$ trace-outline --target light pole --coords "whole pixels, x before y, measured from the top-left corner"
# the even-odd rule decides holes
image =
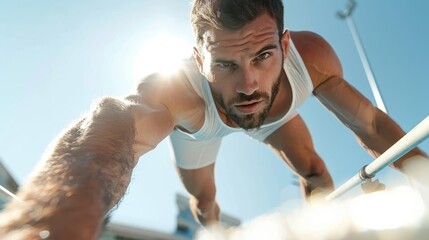
[[[349,0],[346,10],[340,11],[337,12],[337,16],[342,19],[345,19],[350,30],[356,47],[358,52],[366,74],[368,80],[378,108],[386,113],[388,112],[384,104],[382,97],[380,93],[370,65],[363,47],[358,33],[352,17],[353,10],[355,9],[356,4],[356,0]]]
[[[337,16],[341,19],[347,20],[346,21],[353,38],[356,48],[358,52],[366,74],[368,80],[374,97],[378,108],[387,114],[387,110],[384,103],[383,99],[379,90],[370,65],[362,44],[359,35],[352,17],[352,14],[356,6],[356,0],[349,0],[347,7],[345,10],[337,12]],[[410,186],[413,186],[413,180],[408,176],[408,182]]]

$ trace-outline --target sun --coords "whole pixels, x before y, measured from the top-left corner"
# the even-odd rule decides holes
[[[141,75],[145,75],[156,72],[164,74],[171,74],[177,71],[180,66],[182,62],[185,58],[189,57],[192,51],[192,46],[181,39],[177,37],[167,34],[161,34],[152,38],[143,44],[138,53],[135,61],[136,71]]]

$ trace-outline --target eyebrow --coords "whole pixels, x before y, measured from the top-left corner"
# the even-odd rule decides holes
[[[278,46],[274,44],[270,44],[266,46],[265,46],[258,51],[254,54],[251,55],[253,56],[257,56],[264,52],[265,51],[273,49],[277,49],[278,47]]]
[[[212,61],[213,64],[220,63],[234,63],[234,61],[232,60],[220,59],[216,59]]]
[[[279,46],[274,44],[270,44],[261,48],[260,50],[250,56],[254,57],[259,55],[265,51],[273,49],[277,49],[278,47]],[[219,59],[215,59],[211,62],[216,63],[233,63],[234,61],[226,59],[220,58]]]

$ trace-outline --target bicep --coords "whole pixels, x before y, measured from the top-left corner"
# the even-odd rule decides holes
[[[159,142],[160,142],[171,133],[175,125],[174,113],[172,112],[175,108],[172,104],[174,97],[174,88],[169,85],[172,81],[165,81],[164,77],[158,74],[152,74],[143,79],[136,87],[136,94],[128,96],[126,99],[133,103],[130,107],[134,118],[136,134],[135,135],[135,142],[133,146],[137,158],[156,147]]]
[[[132,113],[134,120],[135,133],[135,137],[133,147],[135,153],[135,157],[138,158],[142,155],[149,151],[153,149],[173,130],[174,124],[170,113],[165,106],[154,105],[144,101],[143,101],[138,104],[131,106]]]

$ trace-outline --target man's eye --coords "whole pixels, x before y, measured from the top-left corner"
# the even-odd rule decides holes
[[[220,68],[224,68],[226,69],[228,68],[232,68],[236,65],[234,63],[228,62],[219,62],[214,65]]]
[[[257,56],[256,56],[255,60],[262,60],[266,59],[271,56],[271,53],[269,52],[264,52],[262,53]]]

